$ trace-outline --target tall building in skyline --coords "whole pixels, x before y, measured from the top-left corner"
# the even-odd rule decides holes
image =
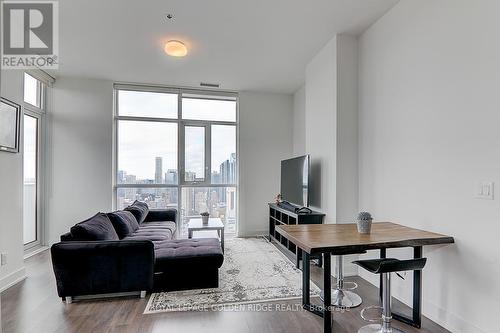
[[[165,179],[164,179],[166,184],[177,184],[178,180],[178,174],[176,169],[168,169],[166,173],[165,174]]]
[[[121,184],[125,182],[126,172],[125,172],[121,170],[119,172],[118,170],[117,181],[120,185]]]
[[[155,183],[160,184],[164,183],[163,182],[162,162],[162,157],[156,157],[155,160]]]
[[[220,172],[220,179],[221,183],[230,184],[235,184],[236,182],[236,154],[232,153],[229,158],[229,159],[225,161],[221,164],[219,168]]]
[[[219,168],[219,173],[218,177],[219,183],[224,184],[236,184],[236,153],[231,153],[230,158],[222,163]],[[227,192],[223,189],[219,189],[219,196],[224,202],[227,198]]]

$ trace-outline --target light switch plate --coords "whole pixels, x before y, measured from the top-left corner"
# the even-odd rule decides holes
[[[490,200],[494,200],[494,182],[486,181],[480,181],[475,184],[475,198],[480,199]]]
[[[7,253],[1,253],[0,256],[0,266],[3,266],[7,264]]]

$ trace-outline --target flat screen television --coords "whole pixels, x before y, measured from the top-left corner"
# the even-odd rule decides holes
[[[302,207],[309,207],[310,158],[310,155],[305,155],[281,161],[281,192],[282,200],[294,205]]]

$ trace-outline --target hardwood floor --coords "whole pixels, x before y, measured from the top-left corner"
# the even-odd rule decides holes
[[[245,332],[259,333],[266,332],[305,332],[309,333],[322,332],[322,319],[308,312],[300,310],[300,300],[269,303],[273,306],[282,304],[298,311],[250,311],[256,305],[246,305],[242,311],[226,312],[184,312],[142,315],[148,299],[127,298],[77,302],[67,305],[57,297],[49,250],[26,260],[28,279],[0,294],[1,322],[1,333],[24,332],[142,332],[179,332],[183,333],[200,332],[204,333]],[[360,311],[364,306],[376,304],[378,290],[360,278],[347,279],[359,283],[357,291],[364,300],[362,306],[343,313],[334,313],[334,322],[333,333],[352,333],[365,324],[360,317]],[[408,333],[442,333],[449,332],[424,317],[422,329],[418,330],[395,321],[394,326]],[[311,272],[313,280],[321,287],[322,269],[313,266]],[[393,303],[401,309],[401,304]]]

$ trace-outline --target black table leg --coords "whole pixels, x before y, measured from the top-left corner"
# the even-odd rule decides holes
[[[422,288],[422,271],[421,270],[417,271],[413,271],[413,300],[412,319],[397,313],[393,313],[393,318],[406,324],[413,326],[417,328],[421,328],[421,310]],[[423,254],[421,245],[414,248],[414,259],[421,258]]]
[[[421,328],[421,323],[422,289],[422,270],[417,270],[419,271],[414,271],[413,304],[413,320],[416,327]],[[422,245],[418,247],[414,247],[414,257],[415,259],[423,257],[423,252]]]
[[[309,309],[310,307],[310,255],[304,251],[302,251],[302,270],[303,274],[302,285],[302,303],[304,308]]]
[[[321,312],[318,306],[313,306],[310,302],[310,255],[304,251],[298,249],[302,254],[302,275],[303,273],[302,282],[302,305],[304,309],[316,315],[323,317],[323,312],[321,307]]]
[[[332,329],[332,324],[331,301],[331,257],[330,253],[325,253],[323,258],[324,280],[324,306],[323,310],[324,326],[324,333],[331,333]]]

